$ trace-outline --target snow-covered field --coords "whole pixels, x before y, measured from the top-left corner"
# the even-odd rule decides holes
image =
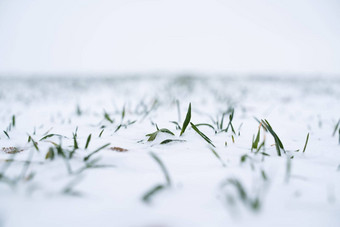
[[[183,76],[174,78],[147,77],[143,78],[56,79],[0,78],[0,226],[138,226],[143,227],[202,226],[340,226],[340,130],[338,124],[340,117],[340,80],[335,78],[319,79],[247,77],[197,78]],[[187,124],[186,130],[181,129]]]

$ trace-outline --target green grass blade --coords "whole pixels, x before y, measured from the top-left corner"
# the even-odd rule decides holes
[[[85,149],[87,149],[89,145],[91,138],[91,134],[89,134],[89,135],[86,142]]]
[[[211,147],[210,148],[210,149],[215,156],[221,163],[224,168],[226,166],[224,162],[217,152]]]
[[[12,117],[12,126],[15,127],[16,123],[16,118],[14,114]]]
[[[167,139],[163,141],[159,144],[167,144],[173,142],[185,142],[185,140],[173,139]]]
[[[194,130],[208,143],[214,147],[215,147],[215,146],[209,138],[204,134],[191,122],[190,123],[191,125]]]
[[[166,188],[164,185],[158,184],[160,185],[157,185],[150,190],[144,194],[142,198],[143,202],[148,203],[150,203],[152,197],[159,192]]]
[[[189,103],[189,105],[186,117],[184,122],[182,128],[180,135],[181,136],[185,131],[187,127],[190,122],[191,118],[191,103]]]
[[[195,125],[197,127],[202,126],[206,126],[212,128],[216,134],[216,131],[214,127],[210,124],[206,123],[200,123]]]
[[[335,126],[334,130],[332,134],[332,136],[335,136],[337,130],[340,124],[340,118],[339,120]]]
[[[303,154],[305,152],[309,138],[309,134],[308,132],[305,143],[303,150]]]
[[[104,131],[104,129],[102,129],[98,137],[100,138],[102,135]]]
[[[155,153],[151,152],[150,153],[151,157],[157,162],[161,169],[164,175],[168,186],[171,186],[171,179],[167,170],[164,164],[161,160]]]
[[[5,131],[3,131],[5,135],[6,135],[9,140],[10,138],[9,134]]]
[[[172,135],[176,135],[174,133],[169,130],[165,128],[163,128],[159,130],[161,132],[171,134]]]
[[[104,118],[112,124],[114,122],[110,117],[110,115],[106,112],[104,112]]]
[[[99,148],[94,151],[88,155],[89,156],[84,157],[84,161],[86,161],[93,155],[103,149],[109,146],[111,144],[109,143],[106,144]]]

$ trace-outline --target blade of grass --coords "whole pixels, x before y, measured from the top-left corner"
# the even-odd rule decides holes
[[[189,105],[186,117],[184,122],[182,128],[180,135],[181,137],[182,135],[185,131],[191,119],[191,103],[189,103]]]
[[[170,121],[170,123],[172,123],[176,125],[176,129],[177,129],[181,130],[181,126],[177,123],[179,122],[174,121]]]
[[[332,134],[332,136],[335,136],[337,130],[340,124],[340,118],[339,120],[335,126],[334,130]]]
[[[171,186],[172,182],[171,184],[171,179],[167,170],[164,164],[161,160],[155,153],[151,152],[150,153],[151,157],[157,162],[161,169],[163,173],[166,180],[167,186]]]
[[[217,152],[211,147],[210,148],[210,149],[215,156],[221,163],[223,167],[227,167],[226,166],[224,162]]]
[[[151,201],[151,198],[156,194],[162,190],[166,188],[167,187],[161,184],[160,184],[158,185],[157,185],[150,190],[144,194],[142,198],[143,202],[148,203],[152,202]]]
[[[85,157],[84,156],[84,161],[86,161],[93,155],[103,149],[109,146],[111,144],[109,143],[108,143],[104,145],[94,151]]]
[[[281,141],[277,135],[274,131],[271,126],[267,120],[261,120],[262,126],[265,130],[269,131],[270,133],[273,137],[275,141],[275,146],[279,157],[280,155],[281,157],[281,148],[285,153],[284,147]]]
[[[309,134],[308,132],[305,143],[303,150],[303,154],[305,152],[309,138]]]
[[[16,123],[16,118],[14,114],[12,117],[12,126],[15,127]]]
[[[173,142],[185,142],[185,140],[173,139],[167,139],[163,141],[159,144],[165,144]]]
[[[195,125],[197,127],[202,126],[206,126],[212,128],[216,134],[216,131],[214,127],[210,124],[206,123],[200,123]]]
[[[104,131],[104,129],[102,129],[98,137],[100,138],[102,135]]]
[[[9,140],[10,138],[9,134],[5,131],[3,131],[5,135],[6,135]]]
[[[114,122],[110,117],[110,115],[106,112],[104,112],[104,118],[112,124]]]
[[[204,134],[191,122],[190,121],[191,126],[204,140],[208,143],[214,147],[215,147],[215,146],[209,138]]]
[[[86,142],[85,149],[87,149],[89,145],[91,138],[91,134],[89,134],[89,135]]]

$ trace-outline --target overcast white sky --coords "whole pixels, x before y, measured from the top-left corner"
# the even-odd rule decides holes
[[[340,0],[291,0],[279,1],[259,0],[239,0],[235,1],[223,0],[193,0],[187,1],[181,0],[48,0],[0,0],[0,73],[94,73],[171,72],[268,73],[340,73]]]

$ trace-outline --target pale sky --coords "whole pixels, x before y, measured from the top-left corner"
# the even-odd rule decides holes
[[[150,72],[256,73],[317,73],[340,74],[340,0],[289,0],[281,1],[259,0],[239,0],[235,1],[225,0],[179,0],[16,0],[0,0],[0,73],[26,74],[35,73],[45,74],[80,73],[127,73]]]

